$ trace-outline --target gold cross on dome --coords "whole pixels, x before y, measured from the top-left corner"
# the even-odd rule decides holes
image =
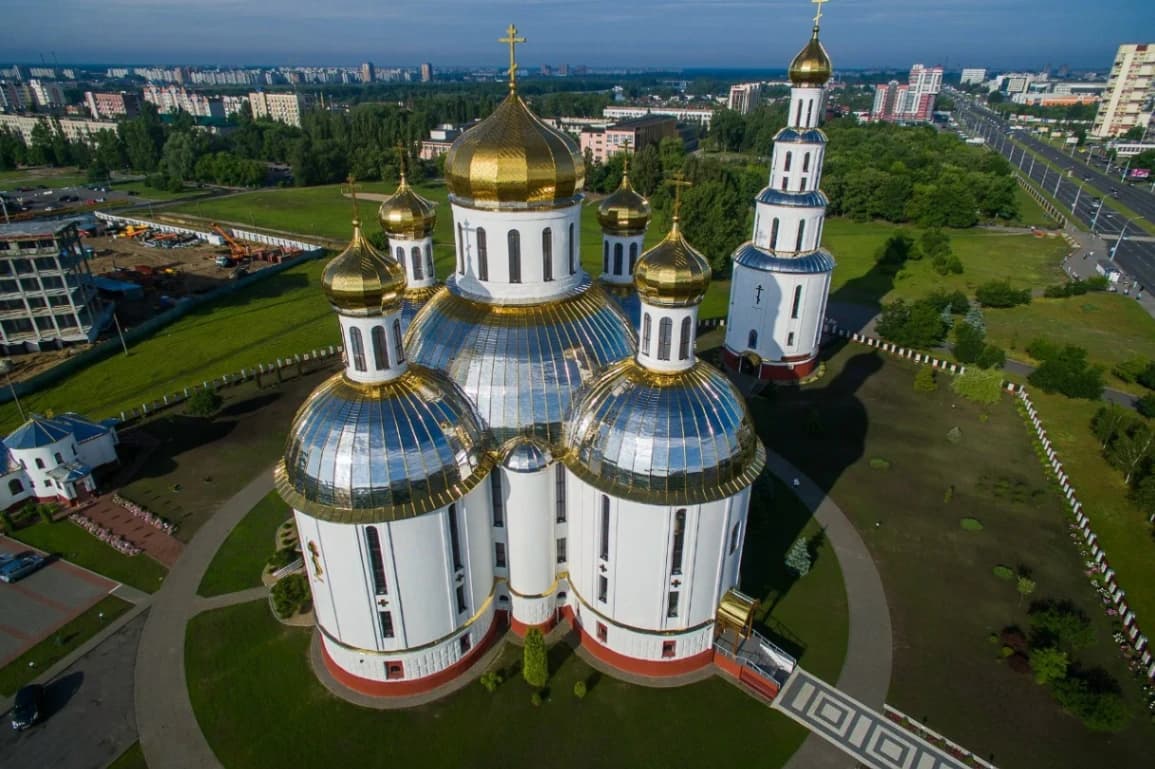
[[[354,176],[351,174],[347,176],[346,185],[342,187],[342,193],[349,195],[352,201],[354,216],[354,224],[360,224],[359,207],[359,202],[357,198],[357,191],[361,186],[357,184]]]
[[[822,17],[822,5],[830,0],[811,0],[812,3],[816,5],[816,14],[813,21],[816,28],[819,24],[820,20]]]
[[[509,84],[511,92],[516,90],[516,73],[518,68],[515,55],[515,46],[526,42],[526,37],[518,37],[516,25],[510,24],[506,31],[506,37],[499,38],[498,42],[509,44],[509,58],[510,64],[508,72],[509,76]]]
[[[399,174],[402,181],[405,181],[406,175],[406,168],[407,154],[406,149],[403,143],[399,142],[395,146],[395,150],[399,166]]]
[[[680,217],[681,197],[682,189],[693,186],[692,182],[685,180],[684,174],[680,171],[674,173],[672,179],[666,181],[666,183],[674,187],[675,191],[675,198],[673,212],[673,221],[678,222]]]
[[[628,139],[623,142],[623,176],[628,176],[631,152],[631,143]]]

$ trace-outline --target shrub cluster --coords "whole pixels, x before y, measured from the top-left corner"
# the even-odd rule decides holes
[[[1017,290],[1012,288],[1008,280],[999,281],[995,280],[984,284],[976,289],[975,296],[983,307],[1007,308],[1031,303],[1031,293],[1030,289]]]
[[[1093,291],[1105,291],[1109,285],[1105,276],[1095,276],[1084,280],[1075,280],[1064,283],[1047,286],[1044,291],[1044,296],[1048,298],[1064,298],[1083,295]]]
[[[275,612],[282,618],[288,618],[308,608],[310,601],[310,592],[307,578],[302,574],[293,574],[283,578],[276,583],[271,590]]]
[[[1087,358],[1087,350],[1071,345],[1060,346],[1044,339],[1036,339],[1027,346],[1027,353],[1042,364],[1027,378],[1030,383],[1049,393],[1058,392],[1072,398],[1099,399],[1103,391],[1103,367],[1089,365]]]

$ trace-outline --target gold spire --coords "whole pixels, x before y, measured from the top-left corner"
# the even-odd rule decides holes
[[[351,198],[354,212],[352,238],[346,249],[326,266],[322,275],[322,287],[332,306],[345,314],[363,316],[377,315],[398,305],[406,284],[404,269],[393,259],[374,248],[362,234],[355,180],[349,175],[346,188]]]
[[[672,179],[665,182],[675,188],[675,197],[672,220],[675,230],[680,219],[681,195],[682,189],[693,186],[692,182],[686,181],[683,173],[680,170],[672,175]]]
[[[400,180],[396,192],[382,203],[378,211],[378,220],[382,229],[389,237],[407,240],[417,240],[432,234],[436,224],[436,213],[435,204],[418,194],[407,182],[405,166],[406,157],[403,146],[398,144],[396,148],[400,167]]]
[[[681,200],[681,190],[692,185],[680,172],[668,183],[675,187],[674,213],[670,231],[660,243],[642,255],[636,266],[634,284],[642,300],[656,306],[683,307],[698,304],[704,296],[709,285],[712,273],[711,267],[705,257],[687,242],[681,232],[679,224]]]
[[[354,175],[349,174],[346,179],[346,186],[342,187],[342,192],[349,195],[351,199],[353,210],[353,221],[354,227],[359,227],[360,223],[359,206],[359,202],[356,196],[358,186]]]
[[[515,55],[515,46],[526,42],[526,38],[518,36],[516,26],[511,23],[506,31],[506,37],[499,38],[498,42],[505,43],[509,45],[509,87],[511,92],[516,92],[516,73],[518,68]]]
[[[627,141],[625,149],[623,175],[619,187],[602,201],[598,208],[597,213],[600,225],[605,233],[620,236],[631,236],[643,234],[651,218],[651,207],[649,201],[633,188],[629,179],[629,146]]]
[[[812,35],[806,46],[796,55],[789,68],[789,76],[794,86],[821,86],[829,80],[832,74],[832,63],[819,38],[820,21],[822,17],[822,5],[830,0],[811,0],[817,8],[813,21]]]

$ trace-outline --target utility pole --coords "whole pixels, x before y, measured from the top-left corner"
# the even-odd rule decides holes
[[[1032,155],[1030,168],[1028,172],[1028,177],[1033,178],[1033,171],[1035,164],[1036,158]],[[1025,153],[1025,147],[1024,149],[1024,155]]]
[[[114,311],[113,316],[114,323],[125,355],[128,357],[129,353],[127,345],[117,316]]]
[[[1077,190],[1076,196],[1073,202],[1071,210],[1073,215],[1075,215],[1077,207],[1081,194],[1084,185],[1080,183]]]
[[[1059,187],[1061,182],[1062,176],[1061,174],[1057,174],[1057,178],[1053,195],[1058,199],[1059,193]]]
[[[1127,228],[1133,219],[1128,219],[1121,230],[1115,244],[1112,248],[1110,253],[1110,257],[1113,262],[1115,259],[1117,250],[1123,240]]]
[[[1092,234],[1095,234],[1096,227],[1098,219],[1103,207],[1103,201],[1099,200],[1096,207],[1094,216],[1091,222],[1091,230]]]

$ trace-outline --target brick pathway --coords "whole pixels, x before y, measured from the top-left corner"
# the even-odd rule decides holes
[[[143,549],[144,553],[168,568],[172,567],[183,552],[184,546],[179,540],[134,516],[129,511],[113,502],[110,494],[99,498],[84,508],[80,512],[102,526],[132,542]]]

